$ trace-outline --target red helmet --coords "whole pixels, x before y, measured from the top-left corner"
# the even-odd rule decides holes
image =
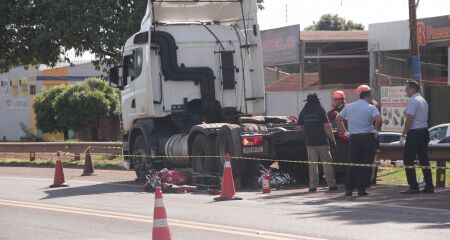
[[[355,90],[357,91],[355,91],[357,95],[360,95],[362,92],[367,91],[371,91],[370,87],[367,85],[361,85]]]
[[[335,99],[344,99],[345,97],[345,93],[342,91],[338,90],[334,92],[333,91],[332,98]]]

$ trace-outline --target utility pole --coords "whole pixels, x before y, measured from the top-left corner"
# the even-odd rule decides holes
[[[288,22],[288,4],[285,4],[285,14],[286,22]]]
[[[415,0],[409,0],[409,15],[410,37],[410,49],[411,63],[412,75],[414,80],[421,81],[420,57],[419,52],[419,47],[417,41],[417,29],[416,8],[416,4]],[[419,1],[420,0],[418,0],[417,5]],[[420,85],[422,85],[421,82]]]

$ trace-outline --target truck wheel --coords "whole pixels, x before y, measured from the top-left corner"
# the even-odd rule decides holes
[[[242,148],[240,134],[241,129],[239,125],[228,124],[223,126],[222,126],[218,134],[216,142],[216,148],[218,155],[222,156],[228,154],[234,157],[242,157]],[[232,159],[231,162],[233,174],[236,177],[242,177],[246,171],[247,161],[242,159]],[[217,165],[219,172],[223,172],[224,162],[223,156],[217,161]]]
[[[211,156],[215,155],[214,152],[214,144],[215,142],[210,139],[206,136],[202,134],[198,134],[194,139],[191,152],[192,156]],[[216,164],[214,158],[198,157],[191,158],[194,171],[203,172],[216,172],[217,170]]]
[[[146,180],[146,176],[148,173],[151,167],[151,162],[147,160],[148,158],[144,157],[149,155],[146,150],[144,137],[141,135],[134,140],[134,142],[132,150],[132,155],[134,155],[132,159],[133,163],[133,165],[137,178],[136,180],[140,182],[145,182]]]

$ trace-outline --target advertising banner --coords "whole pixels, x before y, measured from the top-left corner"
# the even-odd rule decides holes
[[[406,108],[408,100],[405,90],[405,86],[388,86],[384,87],[381,87],[381,115],[383,120],[382,131],[402,132],[406,121]]]
[[[18,87],[19,81],[17,79],[13,79],[12,82],[12,96],[17,97],[18,95],[18,91],[19,93]]]
[[[289,26],[280,28],[261,31],[261,35],[263,54],[263,58],[264,66],[271,66],[287,64],[294,63],[298,63],[300,56],[300,25],[293,25]]]
[[[22,78],[20,81],[20,85],[21,93],[20,95],[24,97],[28,96],[28,82],[27,78]]]
[[[6,79],[4,79],[0,81],[0,96],[10,96],[11,94],[11,90],[10,81]]]

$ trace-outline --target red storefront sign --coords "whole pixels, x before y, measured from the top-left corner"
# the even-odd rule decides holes
[[[418,42],[419,46],[450,46],[450,15],[444,16],[423,19],[419,19],[417,23],[417,28]]]

